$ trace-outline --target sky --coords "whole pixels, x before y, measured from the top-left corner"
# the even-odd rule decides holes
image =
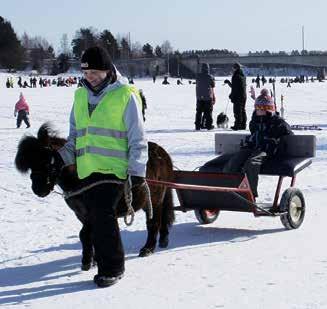
[[[47,39],[54,47],[56,51],[60,48],[60,39],[65,32],[70,40],[74,37],[76,31],[83,27],[92,27],[100,31],[108,29],[115,35],[119,34],[124,35],[130,33],[131,42],[149,43],[153,46],[160,45],[166,40],[170,41],[173,48],[180,51],[195,49],[227,49],[242,53],[259,50],[288,51],[295,49],[302,50],[302,26],[304,26],[305,50],[327,50],[327,43],[326,36],[322,34],[327,6],[327,0],[315,0],[309,1],[303,0],[293,1],[277,0],[273,1],[261,0],[204,0],[198,1],[180,0],[176,1],[168,0],[162,1],[130,0],[120,1],[104,0],[82,1],[72,0],[68,1],[12,0],[2,1],[0,15],[11,22],[14,29],[20,37],[24,32],[31,36],[41,36]]]

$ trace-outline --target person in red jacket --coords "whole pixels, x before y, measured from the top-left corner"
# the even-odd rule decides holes
[[[26,101],[24,96],[21,91],[20,96],[20,97],[18,101],[15,105],[14,115],[15,117],[17,116],[17,128],[20,128],[22,121],[24,121],[26,125],[26,129],[30,127],[29,117],[28,119],[29,111],[29,106]]]

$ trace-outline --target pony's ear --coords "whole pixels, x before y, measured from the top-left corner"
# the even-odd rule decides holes
[[[37,137],[39,141],[42,145],[47,146],[50,144],[50,138],[56,135],[56,131],[52,128],[52,126],[50,122],[46,122],[39,128],[38,132]]]
[[[51,148],[55,149],[56,150],[62,147],[66,142],[66,140],[62,138],[58,137],[58,133],[55,129],[54,131],[52,124],[50,122],[46,122],[40,127],[38,132],[37,137],[41,145],[46,147],[51,146]]]
[[[30,169],[33,163],[33,160],[37,160],[34,154],[38,152],[37,151],[39,143],[37,139],[35,137],[31,136],[26,136],[22,138],[22,139],[19,143],[17,153],[15,159],[15,165],[18,171],[25,173]]]

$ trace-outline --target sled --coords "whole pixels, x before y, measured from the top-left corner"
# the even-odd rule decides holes
[[[312,159],[315,155],[315,136],[286,136],[281,146],[284,151],[280,157],[268,160],[263,164],[260,173],[262,175],[277,176],[278,180],[273,200],[268,203],[257,203],[253,195],[248,180],[245,174],[239,173],[225,173],[221,172],[222,166],[215,165],[213,160],[202,166],[199,171],[184,171],[174,170],[174,178],[170,181],[163,181],[147,180],[149,185],[163,185],[175,189],[180,205],[175,206],[175,210],[186,212],[193,210],[197,219],[202,224],[208,224],[214,222],[221,211],[232,211],[253,213],[255,217],[264,216],[279,217],[282,223],[286,229],[295,229],[301,226],[304,219],[305,211],[305,202],[303,194],[299,189],[295,187],[296,179],[297,174],[312,164]],[[280,195],[284,178],[291,177],[290,186]],[[240,142],[240,139],[245,137],[245,134],[235,134],[233,142]],[[224,141],[224,136],[231,143],[230,134],[220,134],[220,141]],[[232,154],[232,151],[222,154],[227,161]],[[225,147],[227,150],[232,148]]]
[[[317,125],[291,125],[291,129],[294,130],[317,130],[319,131],[323,129],[321,128]]]

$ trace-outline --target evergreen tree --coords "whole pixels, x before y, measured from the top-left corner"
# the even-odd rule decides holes
[[[126,38],[122,38],[121,43],[121,58],[123,59],[127,59],[129,58],[131,53],[131,49],[128,41]]]
[[[19,40],[18,40],[17,36],[12,27],[10,22],[5,20],[4,18],[0,16],[0,66],[10,69],[16,69],[21,68],[23,61],[24,51]]]
[[[153,57],[153,47],[148,43],[143,46],[143,51],[145,54],[145,56],[150,58]]]
[[[95,32],[96,31],[91,28],[81,28],[81,29],[77,31],[73,40],[72,41],[72,50],[73,54],[76,58],[80,58],[84,50],[97,44],[97,36]]]
[[[115,38],[109,30],[104,30],[101,34],[100,32],[99,41],[100,45],[107,50],[113,60],[114,59],[119,58],[119,52],[117,40]]]
[[[58,73],[63,73],[67,72],[70,67],[69,59],[69,55],[62,53],[58,56],[57,61]]]
[[[157,45],[155,48],[155,55],[160,58],[164,55],[163,54],[160,46]]]

